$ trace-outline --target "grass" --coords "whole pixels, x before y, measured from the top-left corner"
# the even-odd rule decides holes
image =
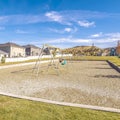
[[[110,61],[118,66],[120,66],[120,58],[116,56],[75,56],[77,57],[72,57],[72,60],[91,60],[95,61],[100,60],[104,60],[102,61],[109,60]],[[67,57],[67,59],[68,59],[68,58]]]
[[[79,56],[77,57],[72,57],[72,60],[96,60],[94,61],[101,60],[109,60],[118,66],[120,66],[120,57],[114,56]],[[15,64],[23,63],[36,62],[36,59],[32,59],[34,60],[30,60],[19,62],[12,62],[4,63],[0,63],[0,66],[8,65]],[[42,58],[41,60],[43,61],[44,60],[48,60],[51,58]],[[69,57],[66,57],[66,59],[69,59]]]
[[[87,109],[72,107],[62,106],[50,104],[38,102],[26,100],[13,98],[0,95],[0,120],[119,120],[120,118],[120,114],[116,113],[107,112],[91,110]]]
[[[0,66],[8,65],[15,64],[25,63],[36,62],[38,60],[36,59],[31,59],[33,60],[29,60],[17,62],[10,62],[4,63],[0,63]],[[46,60],[50,60],[50,58],[43,58],[41,59],[42,61]]]

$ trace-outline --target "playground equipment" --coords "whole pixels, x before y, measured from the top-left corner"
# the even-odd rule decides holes
[[[39,52],[38,58],[35,63],[34,67],[31,68],[32,72],[31,70],[33,77],[34,75],[38,76],[41,71],[43,74],[44,70],[46,74],[50,68],[50,70],[49,73],[50,71],[54,72],[54,70],[57,74],[58,76],[60,72],[59,73],[60,69],[59,71],[59,65],[63,65],[67,64],[67,62],[64,58],[63,60],[63,56],[64,55],[60,54],[61,50],[58,48],[47,44],[43,44],[42,47]],[[45,48],[47,50],[47,54],[51,55],[50,56],[50,59],[47,59],[49,60],[44,62],[48,62],[47,67],[46,65],[44,66],[40,64],[43,63],[42,57],[43,58],[44,58],[43,54],[44,55]],[[12,72],[12,73],[16,73],[23,72],[25,73],[26,70],[29,71],[30,69],[22,69],[24,70],[20,70]],[[61,58],[57,58],[56,60],[56,54],[59,53],[59,56]]]
[[[64,59],[60,58],[59,61],[61,64],[62,65],[66,65],[67,63],[68,62]]]
[[[67,63],[66,60],[65,60],[61,57],[57,63],[56,64],[57,59],[55,59],[57,53],[60,52],[60,49],[56,47],[46,44],[43,45],[37,60],[34,67],[33,72],[34,73],[38,76],[40,71],[40,64],[45,48],[50,56],[51,56],[50,61],[48,64],[46,71],[47,73],[49,69],[49,68],[53,68],[57,73],[58,74],[59,74],[59,70],[58,72],[59,68],[58,65],[59,67],[59,63],[61,63],[61,65],[65,65]]]

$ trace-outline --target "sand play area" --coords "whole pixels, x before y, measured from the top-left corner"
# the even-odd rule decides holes
[[[78,62],[73,62],[69,63],[66,65],[61,65],[60,64],[59,69],[54,69],[54,68],[50,66],[49,69],[47,68],[48,64],[44,64],[40,65],[39,73],[38,77],[33,71],[33,66],[35,65],[28,65],[19,67],[15,67],[3,69],[0,69],[0,92],[10,93],[18,95],[30,96],[33,97],[42,98],[50,100],[66,102],[85,104],[90,105],[94,105],[107,107],[111,107],[120,109],[120,73],[119,73],[108,65],[108,63],[104,61],[80,61]]]

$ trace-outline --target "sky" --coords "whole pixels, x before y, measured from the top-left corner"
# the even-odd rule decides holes
[[[0,44],[2,44],[8,42],[12,42],[21,45],[32,44],[40,47],[44,44],[48,44],[56,46],[63,48],[67,48],[77,46],[89,46],[93,44],[98,47],[102,48],[113,47],[117,46],[117,41],[120,40],[120,0],[0,0]]]

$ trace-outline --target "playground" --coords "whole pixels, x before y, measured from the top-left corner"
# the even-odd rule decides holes
[[[120,109],[120,74],[115,70],[109,66],[107,62],[103,61],[76,61],[78,62],[71,61],[64,65],[60,64],[56,66],[49,66],[48,68],[49,63],[44,63],[40,64],[39,69],[39,73],[34,72],[34,65],[29,65],[3,69],[0,70],[0,90],[1,92],[10,93],[18,95],[30,96],[31,97],[42,98],[50,100],[58,101],[63,102],[78,103],[82,104],[100,106],[116,108]]]

